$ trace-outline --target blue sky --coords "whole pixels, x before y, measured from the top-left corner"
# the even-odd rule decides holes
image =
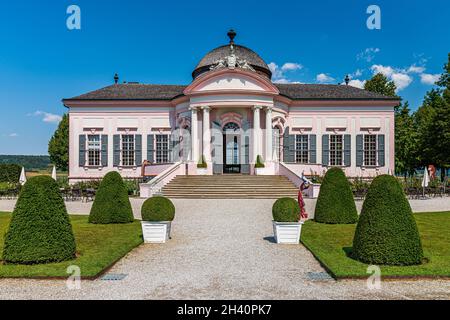
[[[231,0],[221,1],[65,0],[25,1],[4,1],[0,11],[0,154],[46,154],[48,141],[56,127],[58,118],[66,111],[60,99],[81,94],[111,84],[114,73],[118,72],[122,81],[138,81],[142,83],[187,84],[191,81],[191,72],[199,60],[210,50],[227,42],[226,32],[232,27],[237,31],[236,43],[248,46],[259,54],[275,71],[277,82],[339,83],[347,73],[353,75],[353,85],[360,85],[376,71],[384,72],[402,88],[398,93],[415,109],[419,106],[425,93],[432,88],[432,83],[446,61],[450,42],[450,2],[445,0],[413,1],[366,1],[362,0],[332,1],[237,1]],[[81,30],[68,30],[66,26],[66,9],[71,3],[81,7]],[[371,3],[381,7],[381,30],[368,30],[366,9]]]

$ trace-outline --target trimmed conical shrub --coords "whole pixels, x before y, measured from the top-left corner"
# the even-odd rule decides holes
[[[321,223],[336,224],[350,224],[354,223],[359,219],[350,184],[343,171],[340,168],[334,167],[328,170],[321,185],[320,190],[315,209],[314,220]]]
[[[76,252],[76,246],[72,228],[63,199],[60,193],[57,183],[50,176],[36,176],[28,180],[21,192],[12,216],[8,230],[5,236],[3,255],[3,260],[8,263],[23,264],[35,264],[57,262],[68,260],[75,258]]]
[[[129,223],[134,221],[132,209],[130,201],[129,201],[127,189],[120,174],[117,172],[113,171],[106,174],[103,179],[96,194],[95,199],[90,212],[89,221],[90,223],[99,224]]]
[[[423,258],[423,254],[420,237],[416,223],[414,219],[410,205],[404,194],[401,186],[395,177],[388,175],[382,175],[375,178],[371,184],[366,197],[354,236],[353,242],[352,257],[362,262],[370,264],[391,265],[409,265],[420,264]]]

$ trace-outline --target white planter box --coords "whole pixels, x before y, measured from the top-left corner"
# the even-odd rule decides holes
[[[321,184],[312,184],[306,191],[308,198],[318,198],[320,190]]]
[[[266,170],[264,169],[266,168],[255,168],[255,175],[264,175]]]
[[[273,226],[275,239],[278,244],[299,244],[300,239],[301,229],[303,222],[277,222],[273,221]]]
[[[208,173],[208,169],[206,168],[197,168],[197,175],[207,175]]]
[[[171,223],[170,221],[166,222],[143,221],[141,221],[142,228],[144,241],[146,243],[164,243],[170,238]]]

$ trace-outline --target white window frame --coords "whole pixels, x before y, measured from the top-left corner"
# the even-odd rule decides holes
[[[309,140],[310,136],[307,134],[296,134],[295,137],[295,163],[304,164],[309,164],[310,143]],[[300,141],[299,143],[298,139],[300,136],[302,140],[306,138],[306,141]],[[303,148],[305,145],[306,142],[306,149]],[[300,144],[301,148],[297,148]],[[305,157],[306,155],[306,159],[305,161]]]
[[[377,167],[378,165],[378,155],[377,157],[378,151],[378,142],[377,135],[373,134],[363,134],[363,166],[366,167]],[[374,138],[372,142],[371,140],[370,143],[374,143],[375,147],[376,148],[372,149],[366,150],[366,137]],[[368,159],[373,161],[371,163],[367,163],[366,153],[373,152],[373,154],[369,156],[374,157]]]
[[[86,141],[87,140],[86,146],[87,144],[86,153],[86,162],[88,167],[101,167],[102,165],[102,138],[100,134],[89,134],[88,133]],[[95,160],[92,164],[91,162],[91,152],[98,155],[94,155],[92,159],[97,160],[98,160],[98,165]],[[90,138],[93,137],[98,137],[98,141],[91,141]]]
[[[162,133],[163,134],[155,134],[154,144],[155,156],[154,154],[155,163],[162,164],[169,163],[171,162],[170,147],[171,139],[171,135]],[[162,144],[159,143],[165,143],[167,142],[166,148],[160,149],[157,148]],[[158,139],[160,137],[166,137],[167,141],[165,142],[159,142]]]
[[[344,135],[342,134],[334,134],[329,135],[329,165],[332,166],[343,166],[344,164]],[[340,156],[340,162],[336,161],[333,163],[332,159],[337,160]],[[339,144],[340,143],[341,148],[340,150],[336,148]],[[337,141],[338,138],[340,138],[340,141],[341,142]],[[332,146],[335,145],[333,150]],[[336,141],[332,141],[334,138]]]
[[[134,134],[122,134],[120,137],[120,148],[121,146],[120,152],[121,162],[120,162],[122,167],[132,167],[136,166],[136,138]],[[125,143],[128,143],[128,148],[131,144],[130,142],[126,142],[124,141],[124,137],[132,137],[133,140],[132,149],[125,149]],[[124,153],[127,152],[127,154]]]

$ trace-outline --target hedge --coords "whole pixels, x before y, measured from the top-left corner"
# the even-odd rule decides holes
[[[60,193],[57,183],[50,176],[37,176],[29,179],[23,187],[14,210],[8,230],[5,236],[3,255],[3,260],[8,263],[21,264],[35,264],[57,262],[68,260],[75,258],[76,252],[75,240],[70,222],[63,199]]]
[[[129,200],[127,189],[120,174],[115,171],[113,171],[106,174],[102,180],[96,194],[95,199],[90,212],[89,221],[90,223],[101,224],[130,223],[134,221],[134,219],[131,204]]]
[[[156,196],[146,200],[143,204],[141,209],[142,221],[173,221],[175,214],[175,207],[171,200],[165,197],[160,196]]]
[[[0,164],[0,182],[17,183],[19,182],[20,175],[21,173],[22,167],[16,164]]]
[[[388,175],[382,175],[375,178],[369,188],[355,232],[353,242],[352,257],[362,262],[370,264],[391,265],[413,265],[422,263],[423,254],[421,242],[418,230],[410,205],[403,192],[401,185],[395,177]]]
[[[321,185],[320,190],[315,209],[315,221],[322,223],[335,224],[350,224],[354,223],[359,219],[350,184],[341,168],[333,167],[328,170]]]
[[[298,203],[294,198],[281,198],[275,201],[273,205],[272,210],[273,220],[277,222],[298,222],[300,219],[300,208]]]

